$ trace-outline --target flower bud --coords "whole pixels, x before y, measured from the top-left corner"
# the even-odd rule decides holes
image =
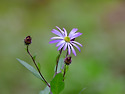
[[[66,65],[70,65],[72,61],[71,59],[71,55],[70,57],[66,57],[64,60],[64,61]]]
[[[31,44],[32,42],[32,40],[30,36],[28,36],[24,39],[24,43],[27,45]]]

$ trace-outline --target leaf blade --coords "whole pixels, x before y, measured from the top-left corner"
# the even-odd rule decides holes
[[[17,59],[19,62],[21,64],[26,68],[35,76],[43,81],[44,81],[42,77],[40,75],[36,69],[33,68],[35,67],[33,67],[24,61],[17,58]]]
[[[62,71],[64,68],[64,60],[65,59],[61,58],[58,63],[57,73],[63,72]],[[56,65],[55,67],[54,71],[56,69]]]
[[[53,94],[59,94],[64,88],[64,84],[63,77],[62,73],[58,73],[51,82],[50,84],[51,86],[51,90]]]
[[[44,90],[40,91],[40,93],[38,94],[49,94],[50,92],[50,88],[47,86]]]

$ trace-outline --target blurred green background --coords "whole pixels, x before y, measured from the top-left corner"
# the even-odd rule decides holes
[[[123,0],[0,0],[0,94],[38,94],[40,90],[44,89],[45,84],[35,77],[15,59],[19,58],[27,62],[33,66],[33,63],[28,55],[25,50],[25,46],[23,42],[24,38],[29,34],[32,38],[32,43],[30,46],[30,50],[33,55],[37,55],[36,61],[41,63],[41,70],[47,81],[51,81],[54,74],[54,69],[56,57],[58,54],[57,49],[54,44],[49,44],[50,38],[55,35],[51,33],[51,30],[57,26],[61,28],[65,28],[69,32],[74,28],[78,28],[78,31],[84,34],[75,40],[83,44],[80,54],[76,49],[77,54],[76,58],[72,53],[73,60],[66,75],[65,85],[65,89],[60,94],[79,94],[81,90],[83,90],[81,94],[125,94],[125,1]],[[65,51],[62,56],[64,58]]]

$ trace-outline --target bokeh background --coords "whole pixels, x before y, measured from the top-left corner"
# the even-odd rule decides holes
[[[0,0],[0,94],[38,94],[40,90],[44,89],[45,84],[35,77],[15,59],[18,58],[28,62],[29,64],[33,65],[32,61],[28,55],[25,50],[25,46],[23,42],[24,38],[29,34],[32,38],[32,43],[30,46],[30,50],[33,55],[37,55],[36,59],[41,65],[41,70],[47,81],[51,81],[54,74],[54,69],[56,57],[58,54],[57,49],[54,44],[49,44],[50,38],[55,35],[51,33],[51,30],[57,26],[61,28],[65,28],[69,32],[74,28],[78,28],[78,31],[83,33],[83,35],[75,39],[83,45],[80,53],[76,50],[77,54],[76,58],[72,53],[71,55],[73,60],[71,65],[69,66],[69,70],[66,76],[65,85],[65,89],[60,94],[79,94],[81,91],[81,94],[125,94],[125,1],[123,0]],[[65,54],[64,51],[61,57],[63,58]]]

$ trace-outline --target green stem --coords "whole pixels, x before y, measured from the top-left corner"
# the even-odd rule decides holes
[[[55,74],[54,77],[57,73],[58,65],[59,61],[62,51],[62,49],[61,49],[56,61],[56,67]]]
[[[27,51],[30,56],[31,57],[33,62],[37,69],[40,75],[43,79],[47,85],[49,88],[50,86],[40,71],[33,57],[29,51],[29,47],[28,49],[29,46],[27,44]]]
[[[64,82],[64,78],[66,73],[66,65],[65,63],[64,70],[63,76],[63,80]]]
[[[66,73],[66,65],[65,63],[64,70],[63,76],[63,80],[64,82],[64,78]],[[68,48],[67,51],[65,58],[68,56]]]

